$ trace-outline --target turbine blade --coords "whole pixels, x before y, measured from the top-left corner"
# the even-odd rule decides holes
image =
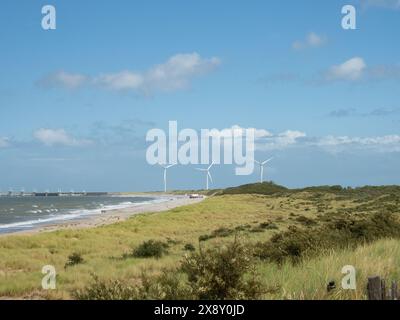
[[[210,166],[209,166],[207,170],[209,170],[213,167],[214,163],[213,161]]]
[[[262,163],[262,165],[264,165],[268,163],[274,159],[272,158],[271,158],[267,160]]]
[[[211,175],[209,171],[207,171],[207,174],[210,179],[211,183],[213,183],[213,180]]]

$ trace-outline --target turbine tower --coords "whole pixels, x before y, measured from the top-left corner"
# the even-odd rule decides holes
[[[196,170],[204,172],[206,172],[206,190],[209,190],[209,178],[212,184],[213,182],[212,177],[210,173],[210,169],[213,167],[214,163],[213,161],[210,166],[206,169],[200,168],[196,168]]]
[[[264,170],[264,166],[268,163],[274,159],[272,158],[269,159],[262,162],[260,162],[256,160],[254,160],[260,167],[260,183],[263,183]]]
[[[164,175],[163,173],[164,181],[164,191],[166,194],[167,190],[167,170],[172,167],[176,166],[176,164],[166,165],[161,165],[160,163],[160,165],[164,170]]]

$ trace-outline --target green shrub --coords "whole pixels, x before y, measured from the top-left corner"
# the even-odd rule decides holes
[[[137,295],[137,288],[129,286],[125,282],[118,280],[102,281],[96,276],[94,276],[93,282],[86,287],[82,290],[77,290],[72,293],[73,297],[79,300],[133,300]]]
[[[269,222],[263,222],[265,223],[261,223],[257,226],[254,227],[249,231],[255,233],[260,233],[265,231],[266,230],[280,229],[276,226],[276,224]]]
[[[189,251],[194,251],[196,250],[194,246],[192,244],[189,243],[185,244],[184,249],[184,250]]]
[[[150,257],[160,258],[165,254],[169,253],[168,252],[167,250],[169,246],[165,242],[153,240],[149,240],[144,242],[132,251],[132,256],[136,258],[152,258]]]
[[[247,224],[246,225],[242,225],[235,227],[235,231],[244,231],[250,229],[251,229],[251,225]]]
[[[212,232],[211,236],[215,238],[216,237],[227,237],[233,234],[235,231],[231,229],[225,228],[222,227],[222,228],[217,229]]]
[[[211,235],[205,234],[207,235],[203,235],[199,236],[199,242],[203,242],[213,238]]]
[[[258,243],[256,246],[256,256],[264,260],[280,263],[288,259],[296,263],[306,256],[313,256],[325,250],[350,247],[351,248],[383,238],[400,238],[400,224],[394,215],[387,213],[376,213],[364,219],[358,220],[354,218],[344,217],[332,219],[320,227],[306,230],[291,226],[288,231],[282,232],[273,236],[270,240],[264,243]]]
[[[68,258],[68,260],[65,265],[64,268],[70,267],[75,265],[80,264],[84,262],[84,260],[81,255],[80,253],[74,252],[76,253],[72,253]]]
[[[174,239],[168,238],[167,237],[166,241],[169,247],[171,244],[171,246],[176,245],[180,243],[181,242]]]
[[[164,300],[205,299],[215,300],[236,299],[258,299],[265,291],[255,272],[255,260],[250,249],[239,243],[236,238],[235,241],[222,248],[205,250],[201,249],[199,253],[193,252],[188,256],[186,256],[178,269],[164,270],[161,275],[149,275],[144,272],[134,286],[118,280],[108,280],[102,281],[95,277],[93,282],[83,289],[72,293],[74,298],[82,300]]]
[[[264,182],[262,183],[251,184],[243,185],[238,187],[234,187],[225,189],[220,193],[221,195],[236,194],[260,194],[264,195],[283,194],[288,193],[288,189],[282,186],[276,184],[272,182]]]
[[[269,222],[264,222],[266,223],[261,223],[259,224],[259,228],[261,228],[267,230],[279,229],[277,225],[276,227],[276,224]]]
[[[199,241],[201,242],[206,241],[211,239],[221,237],[219,238],[227,237],[235,233],[237,230],[221,227],[221,228],[215,230],[210,234],[202,235],[199,237]]]
[[[163,270],[160,275],[150,275],[144,271],[139,278],[135,280],[134,285],[129,284],[125,281],[117,280],[100,280],[97,276],[93,276],[93,281],[89,285],[82,289],[73,291],[72,296],[78,300],[179,300],[194,299],[191,292],[184,279],[184,275],[174,268],[173,270]]]
[[[199,252],[186,257],[181,266],[182,271],[187,275],[192,294],[196,299],[205,300],[246,299],[256,299],[260,297],[262,293],[262,286],[255,273],[254,268],[254,261],[251,250],[247,247],[241,244],[236,238],[233,242],[222,248],[216,248],[204,250],[200,248]]]

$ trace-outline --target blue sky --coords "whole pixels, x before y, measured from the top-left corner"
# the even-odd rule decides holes
[[[291,187],[326,184],[359,185],[399,184],[400,178],[400,112],[399,95],[400,73],[400,4],[398,0],[296,1],[181,1],[10,1],[1,2],[0,21],[0,189],[72,189],[123,191],[158,190],[162,188],[162,169],[147,165],[145,134],[151,128],[168,128],[168,120],[177,120],[180,129],[229,128],[235,125],[269,132],[257,144],[256,158],[275,157],[267,171],[267,179]],[[175,189],[204,187],[204,177],[190,167],[179,166],[169,171],[169,186]],[[213,167],[214,187],[222,187],[257,181],[259,172],[243,177],[235,176],[233,166]],[[55,5],[57,12],[57,30],[44,31],[41,27],[41,7],[47,4]],[[341,7],[350,3],[357,8],[357,30],[344,30],[341,26]]]

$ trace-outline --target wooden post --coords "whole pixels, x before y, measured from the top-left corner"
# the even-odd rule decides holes
[[[386,292],[386,284],[384,279],[381,279],[381,293],[382,297],[381,300],[385,300],[387,299]]]
[[[391,300],[398,300],[398,289],[397,282],[395,281],[393,281],[391,287]]]
[[[376,277],[369,277],[368,280],[367,291],[368,289],[368,299],[371,300],[382,300],[382,289],[381,284],[382,286],[381,280],[379,276],[374,276]]]

